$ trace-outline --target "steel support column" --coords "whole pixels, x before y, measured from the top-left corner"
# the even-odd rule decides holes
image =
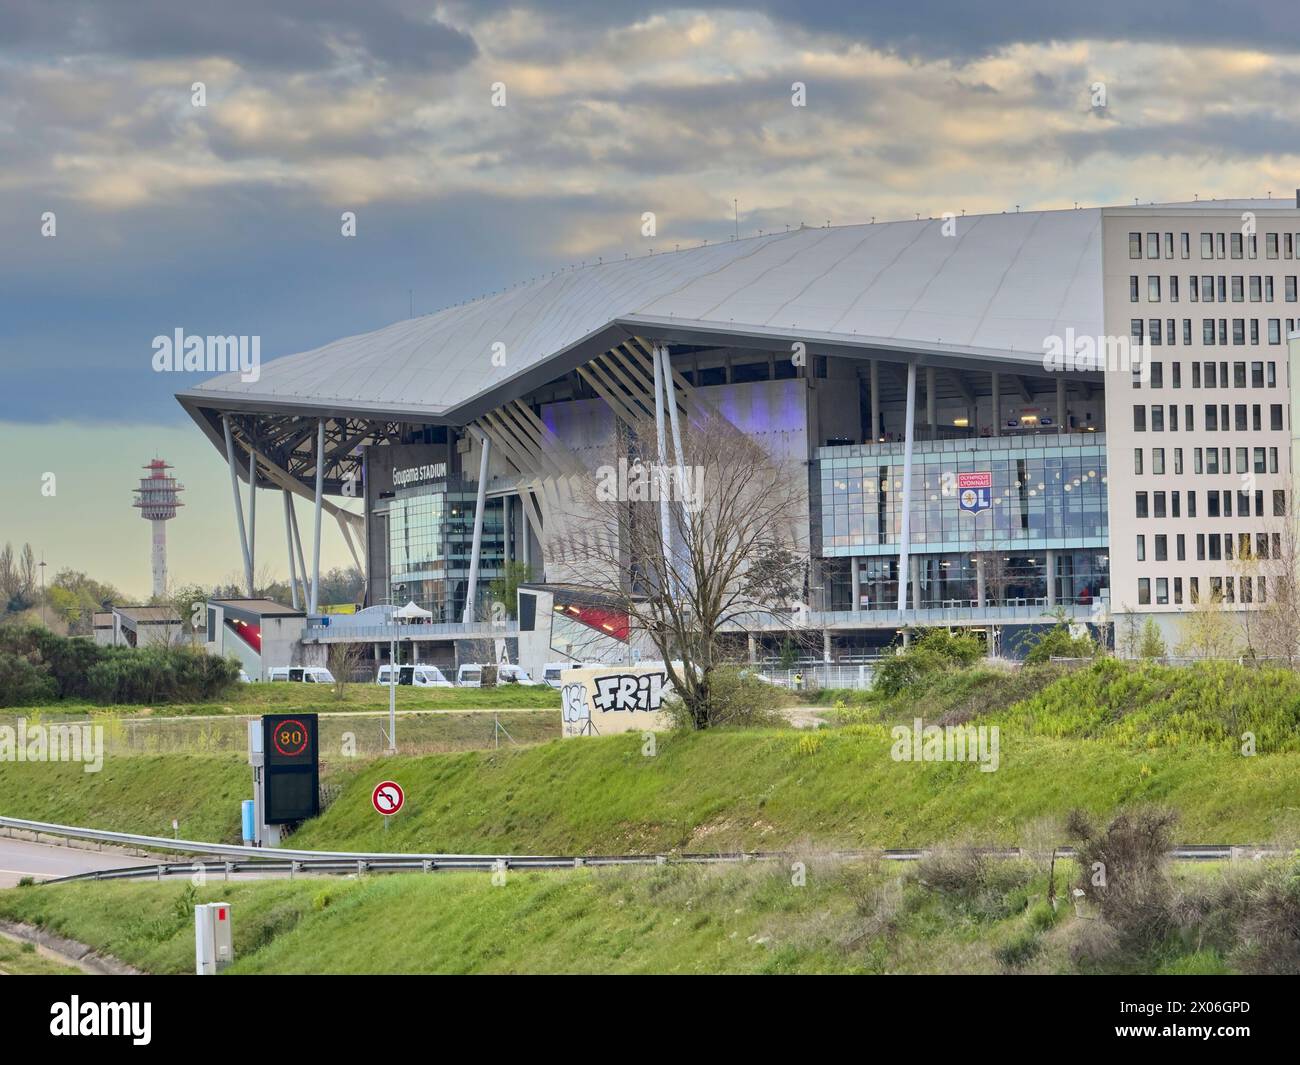
[[[247,531],[244,522],[242,500],[239,489],[235,453],[229,419],[229,415],[223,415],[222,419],[236,516],[240,539],[245,570],[246,582],[251,592],[253,581],[252,560],[250,554]]]
[[[898,609],[901,617],[907,609],[907,590],[909,571],[911,493],[915,423],[915,399],[917,368],[915,362],[909,362],[907,373],[904,463],[900,507],[900,534],[898,564]]]
[[[325,435],[325,419],[319,419],[318,424],[316,453],[315,460],[316,469],[314,509],[314,538],[312,579],[310,593],[309,613],[314,615],[318,612],[319,598],[319,581],[324,475],[325,457],[324,453]]]
[[[287,544],[289,569],[289,577],[292,605],[296,611],[299,607],[299,601],[297,581],[297,572],[294,555],[294,545],[292,521],[290,492],[286,489],[282,489],[284,508],[284,520]]]
[[[490,439],[484,434],[479,437],[481,449],[470,567],[463,621],[467,624],[475,620],[475,604],[481,556],[482,534],[486,497],[486,492],[490,451]]]
[[[655,397],[655,414],[658,460],[658,480],[660,488],[660,508],[661,542],[665,579],[670,591],[673,585],[672,572],[671,530],[668,494],[665,483],[666,465],[666,436],[663,380],[663,368],[660,359],[656,357],[653,361]]]

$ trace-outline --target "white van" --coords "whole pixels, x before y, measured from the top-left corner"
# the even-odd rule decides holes
[[[326,684],[333,684],[337,682],[329,670],[325,667],[303,666],[301,667],[272,667],[269,671],[269,681],[274,682],[281,681]]]
[[[431,687],[451,687],[452,685],[438,667],[431,665],[415,663],[417,664],[400,664],[397,668],[396,684],[400,686]],[[384,686],[389,686],[392,680],[392,665],[381,665],[377,675],[377,683]]]
[[[529,674],[520,666],[516,665],[503,664],[498,667],[498,684],[505,684],[515,683],[524,686],[538,686],[541,682],[533,680]]]
[[[482,666],[473,664],[460,665],[458,670],[456,684],[463,687],[481,687]]]
[[[587,663],[575,661],[565,661],[547,663],[543,664],[542,683],[556,689],[562,688],[561,676],[564,670],[588,668],[603,668],[607,663]]]

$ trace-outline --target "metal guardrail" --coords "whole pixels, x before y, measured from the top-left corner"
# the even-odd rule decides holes
[[[798,859],[797,851],[567,856],[553,855],[412,854],[385,852],[332,852],[259,848],[171,839],[0,817],[0,827],[42,834],[157,849],[183,850],[201,855],[217,855],[241,860],[169,862],[91,871],[42,881],[47,884],[89,880],[161,878],[200,872],[228,875],[241,872],[288,873],[291,877],[300,872],[362,875],[369,872],[478,870],[483,871],[684,864],[718,864]],[[1256,845],[1196,844],[1176,846],[1169,854],[1174,860],[1203,861],[1253,859],[1286,854],[1287,850]],[[917,861],[930,853],[930,849],[874,849],[825,851],[825,858],[854,859],[873,857],[888,861]],[[980,852],[1005,859],[1032,857],[1035,853],[1022,848],[989,849]],[[1072,847],[1056,848],[1055,856],[1067,858],[1077,854]]]

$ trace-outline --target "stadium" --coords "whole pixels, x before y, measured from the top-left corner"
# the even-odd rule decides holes
[[[982,631],[994,652],[1015,656],[1027,634],[1064,619],[1104,634],[1151,617],[1176,642],[1179,615],[1211,601],[1239,617],[1265,603],[1293,487],[1291,377],[1300,253],[1299,201],[1229,200],[1000,214],[800,229],[562,270],[461,305],[265,363],[257,380],[226,373],[176,397],[228,463],[251,600],[253,568],[241,486],[282,494],[290,531],[286,548],[302,625],[301,662],[341,639],[371,644],[378,662],[396,631],[421,661],[457,664],[480,639],[502,640],[527,668],[558,658],[621,660],[636,640],[605,605],[583,594],[555,539],[566,524],[559,484],[627,461],[626,432],[651,417],[718,415],[762,446],[804,495],[807,620],[827,663],[861,661],[918,626],[962,626]],[[348,617],[323,617],[315,592],[324,519],[330,518],[366,577],[365,608]],[[234,602],[241,624],[222,624],[219,603],[209,615],[209,640],[264,670],[247,632],[258,630],[257,613]],[[511,561],[530,567],[515,621],[494,624],[484,592]],[[1142,355],[1132,366],[1044,359],[1065,338],[1107,350],[1120,337]],[[772,625],[746,634],[751,661],[770,656],[783,635]],[[311,504],[311,528],[298,530],[290,496]],[[393,618],[395,608],[414,603],[414,617]]]

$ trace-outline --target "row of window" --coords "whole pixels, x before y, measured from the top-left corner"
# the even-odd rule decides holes
[[[1205,404],[1203,431],[1262,431],[1262,406],[1258,404]],[[1165,406],[1134,404],[1133,409],[1133,431],[1138,432],[1153,431],[1179,431],[1179,407],[1175,404],[1168,405],[1167,416]],[[1274,431],[1285,430],[1283,404],[1270,404],[1269,430]],[[1184,404],[1184,431],[1196,431],[1193,404]]]
[[[1213,576],[1209,578],[1209,590],[1212,602],[1235,603],[1238,584],[1241,592],[1241,603],[1246,604],[1267,602],[1267,578],[1263,575],[1241,575],[1235,580],[1233,576],[1221,577]],[[1155,587],[1155,605],[1166,605],[1170,604],[1170,577],[1145,578],[1138,579],[1138,605],[1150,605],[1152,601],[1152,583]],[[1200,601],[1199,578],[1188,577],[1189,602],[1194,605]],[[1173,577],[1172,582],[1174,605],[1183,605],[1183,577]]]
[[[1235,535],[1236,555],[1240,561],[1281,559],[1281,533],[1242,532]],[[1220,534],[1213,533],[1196,535],[1196,560],[1232,561],[1234,556],[1234,534],[1228,533]],[[1163,533],[1152,536],[1153,546],[1152,561],[1169,561],[1169,537]],[[1138,534],[1136,538],[1136,560],[1141,563],[1148,560],[1146,534]],[[1186,535],[1178,534],[1174,538],[1175,560],[1186,561]]]
[[[1259,234],[1200,232],[1199,237],[1200,259],[1226,259],[1258,258]],[[1143,259],[1156,259],[1171,259],[1175,258],[1175,234],[1154,232],[1146,232],[1144,241],[1142,232],[1129,232],[1129,259]],[[1300,258],[1300,234],[1270,232],[1263,234],[1266,259]],[[1177,235],[1178,255],[1183,259],[1191,259],[1191,233],[1184,232]]]
[[[1217,275],[1217,289],[1215,275],[1189,275],[1187,291],[1189,302],[1247,302],[1247,295],[1250,302],[1274,302],[1275,285],[1273,275]],[[1158,275],[1146,275],[1146,302],[1162,302],[1162,277]],[[1297,275],[1286,275],[1283,280],[1284,301],[1297,302]],[[1167,283],[1168,302],[1180,303],[1180,279],[1178,275],[1169,275]],[[1139,275],[1130,275],[1129,284],[1130,303],[1140,302],[1141,287]]]
[[[1233,361],[1231,378],[1228,361],[1196,361],[1191,364],[1191,388],[1222,388],[1248,388],[1248,364],[1244,361]],[[1277,386],[1276,361],[1254,361],[1249,363],[1249,388],[1273,388]],[[1149,363],[1148,388],[1157,389],[1165,387],[1164,362],[1153,362]],[[1182,363],[1173,361],[1170,365],[1170,388],[1182,388]],[[1134,377],[1133,388],[1142,388],[1141,378]]]
[[[1251,473],[1279,473],[1279,449],[1275,447],[1236,447],[1236,469],[1238,474]],[[1198,447],[1193,449],[1193,473],[1228,474],[1233,473],[1232,448],[1204,448]],[[1166,474],[1166,448],[1151,448],[1150,472],[1154,475]],[[1171,472],[1176,476],[1184,473],[1183,448],[1172,448]],[[1144,449],[1134,448],[1134,473],[1141,476],[1144,472]],[[1253,463],[1250,457],[1253,450]]]
[[[1201,343],[1208,347],[1218,345],[1226,347],[1229,343],[1229,321],[1231,321],[1231,344],[1236,345],[1259,345],[1261,341],[1260,319],[1218,319],[1216,332],[1216,319],[1206,317],[1202,320]],[[1130,319],[1130,336],[1134,343],[1148,342],[1151,346],[1178,345],[1178,319],[1165,319],[1153,318],[1148,320]],[[1283,319],[1266,319],[1267,344],[1280,345],[1283,341]],[[1193,319],[1182,319],[1182,345],[1193,344]],[[1287,334],[1296,331],[1297,319],[1285,319]]]
[[[1167,492],[1162,491],[1139,491],[1135,492],[1135,515],[1138,519],[1155,518],[1182,518],[1182,496],[1186,494],[1187,518],[1197,518],[1197,490]],[[1221,490],[1205,489],[1207,518],[1233,517],[1233,497],[1236,496],[1237,517],[1250,517],[1253,498],[1255,517],[1264,517],[1264,490]],[[1286,514],[1285,490],[1275,488],[1272,492],[1272,516],[1279,517]]]

